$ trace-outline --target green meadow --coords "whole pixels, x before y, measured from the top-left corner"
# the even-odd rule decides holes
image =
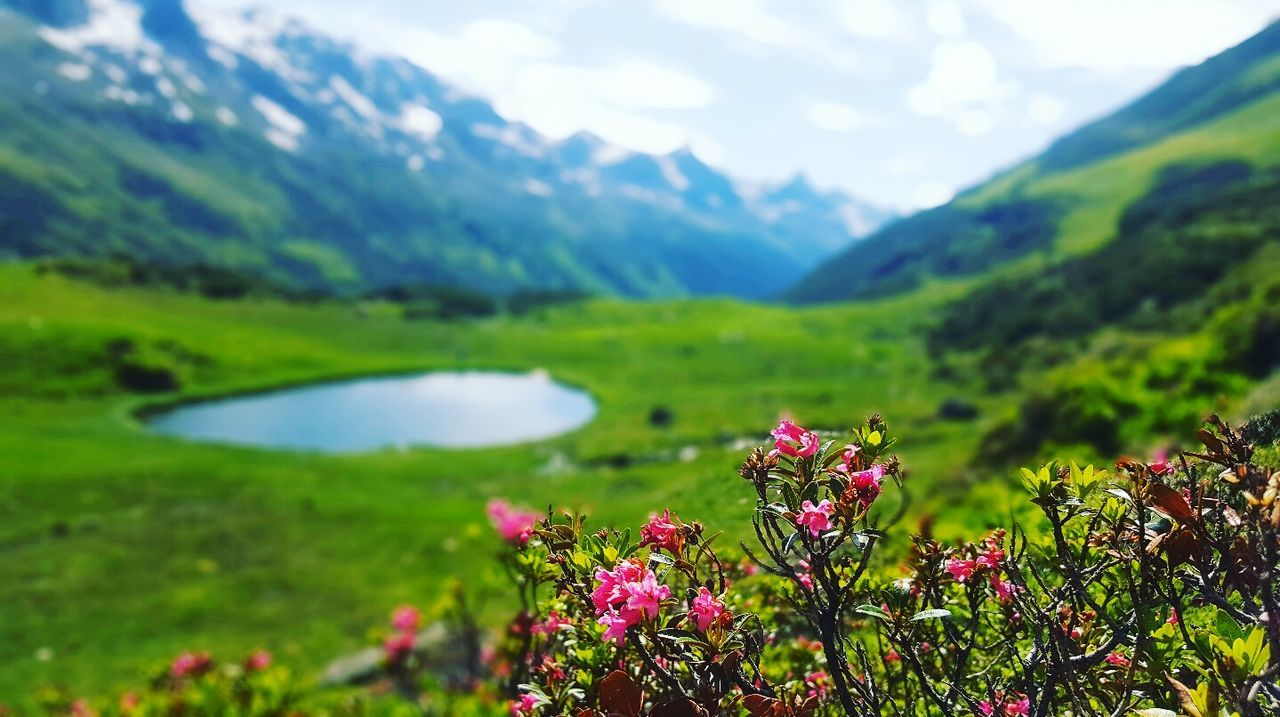
[[[262,645],[307,670],[366,644],[368,634],[398,602],[430,603],[451,579],[460,579],[491,621],[508,616],[483,505],[493,495],[538,508],[550,505],[589,510],[595,521],[635,526],[664,506],[726,532],[726,543],[742,536],[751,493],[735,473],[750,444],[761,443],[782,413],[825,431],[841,431],[877,410],[909,438],[899,445],[908,467],[913,516],[937,511],[942,534],[970,533],[1008,518],[1010,472],[976,473],[969,465],[987,415],[999,414],[1006,400],[934,378],[922,341],[940,293],[866,304],[799,309],[717,300],[637,303],[597,300],[545,308],[524,316],[448,322],[404,320],[390,305],[342,303],[294,304],[271,300],[216,301],[155,289],[104,289],[18,264],[0,267],[0,351],[7,367],[0,378],[5,416],[0,427],[0,597],[0,695],[22,695],[38,684],[64,684],[88,692],[136,681],[139,674],[185,648],[235,655]],[[190,443],[149,433],[137,414],[147,406],[340,377],[434,369],[547,370],[560,382],[587,388],[599,403],[598,417],[573,434],[534,444],[482,450],[396,450],[335,456]],[[119,387],[120,354],[170,370],[182,384],[177,392],[141,395]],[[945,421],[935,417],[944,398],[976,400],[978,421]],[[665,408],[675,419],[664,427],[649,421],[655,408]]]

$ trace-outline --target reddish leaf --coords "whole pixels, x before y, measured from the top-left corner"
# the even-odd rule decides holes
[[[649,717],[706,717],[707,711],[690,699],[679,698],[655,706],[649,713]]]
[[[1154,506],[1174,519],[1184,522],[1193,522],[1197,516],[1180,492],[1163,483],[1153,481],[1149,487],[1149,497]]]
[[[1199,547],[1199,540],[1190,529],[1183,528],[1176,531],[1165,541],[1163,546],[1168,558],[1170,569],[1175,568],[1189,560],[1191,556]]]
[[[765,717],[778,713],[776,708],[782,704],[779,700],[761,695],[749,695],[743,698],[742,703],[748,712],[754,717]]]
[[[643,695],[639,687],[630,676],[621,671],[613,671],[601,681],[598,690],[599,707],[610,716],[616,715],[622,717],[640,717],[643,699]]]

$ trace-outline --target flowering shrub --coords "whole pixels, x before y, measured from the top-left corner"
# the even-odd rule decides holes
[[[713,546],[717,535],[666,510],[641,527],[637,541],[628,530],[590,529],[581,514],[549,514],[521,540],[511,540],[507,563],[522,590],[524,638],[509,654],[512,715],[938,715],[1270,715],[1280,711],[1280,595],[1273,576],[1280,561],[1280,472],[1254,464],[1254,447],[1215,416],[1199,434],[1204,449],[1146,463],[1122,459],[1113,473],[1072,465],[1023,470],[1024,482],[1041,517],[1038,524],[994,531],[976,542],[950,546],[916,535],[896,574],[874,557],[905,501],[884,501],[885,490],[902,487],[902,474],[885,421],[875,416],[842,441],[821,440],[817,434],[784,420],[773,433],[773,447],[753,451],[739,471],[757,497],[751,518],[755,541],[741,545],[750,562],[730,563]]]
[[[1239,433],[1214,415],[1198,434],[1202,448],[1144,462],[1122,458],[1110,473],[1087,466],[1049,464],[1021,474],[1039,518],[959,545],[943,545],[924,530],[890,556],[884,549],[906,505],[894,436],[878,416],[837,441],[783,420],[772,433],[773,445],[753,450],[738,472],[756,499],[750,517],[752,539],[727,550],[707,527],[665,509],[638,529],[590,528],[581,513],[537,513],[495,499],[487,512],[503,544],[501,560],[516,587],[521,609],[495,647],[485,649],[460,589],[430,614],[446,635],[442,641],[424,640],[424,614],[410,605],[396,608],[378,638],[380,661],[371,689],[408,698],[393,702],[304,694],[262,650],[229,665],[200,652],[184,652],[157,673],[147,688],[98,705],[52,691],[43,696],[44,712],[60,715],[494,714],[599,717],[878,715],[1116,715],[1218,717],[1280,715],[1280,472],[1274,449],[1261,461],[1246,436],[1260,436],[1257,425]],[[432,667],[431,651],[455,654],[453,667]]]

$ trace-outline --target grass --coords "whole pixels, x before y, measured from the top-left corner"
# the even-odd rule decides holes
[[[878,410],[907,438],[899,448],[911,470],[917,512],[943,507],[941,533],[973,532],[1006,518],[1005,482],[966,471],[980,426],[933,419],[943,397],[973,392],[932,380],[922,344],[923,320],[935,299],[923,294],[880,303],[798,310],[715,300],[628,304],[602,300],[541,310],[528,316],[461,323],[413,322],[347,304],[294,305],[271,301],[215,302],[148,290],[104,290],[13,264],[0,266],[0,349],[7,363],[0,389],[6,418],[0,425],[0,564],[0,700],[52,681],[90,692],[137,679],[138,671],[189,647],[233,655],[262,645],[309,669],[364,643],[366,633],[399,601],[426,603],[454,576],[485,601],[487,616],[503,615],[493,539],[483,519],[483,505],[490,496],[588,509],[597,521],[636,525],[663,506],[736,534],[743,530],[750,493],[734,472],[745,451],[730,444],[745,437],[760,440],[783,411],[818,429],[839,430]],[[599,417],[578,432],[538,444],[469,451],[420,449],[333,456],[203,445],[152,435],[133,416],[152,400],[121,392],[101,359],[106,345],[121,338],[171,361],[185,385],[176,398],[191,398],[343,376],[442,368],[548,370],[560,381],[585,387],[599,400]],[[657,405],[671,409],[676,421],[667,428],[652,427],[646,418]],[[996,399],[978,399],[988,416],[1001,412]]]

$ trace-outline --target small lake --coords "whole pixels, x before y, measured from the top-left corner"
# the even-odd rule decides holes
[[[147,417],[148,426],[156,432],[192,440],[262,447],[342,453],[415,445],[439,447],[480,447],[513,444],[556,436],[587,424],[596,414],[596,404],[588,393],[555,383],[543,371],[524,374],[485,372],[434,372],[423,375],[369,378],[326,383],[185,405]]]

